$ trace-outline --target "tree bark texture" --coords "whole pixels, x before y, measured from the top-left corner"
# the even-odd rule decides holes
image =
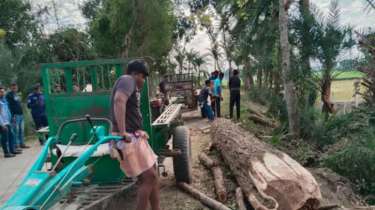
[[[277,210],[300,210],[298,209],[311,210],[316,209],[322,201],[322,198],[319,186],[314,178],[309,171],[308,171],[297,162],[284,153],[272,147],[265,142],[258,139],[250,133],[244,130],[229,120],[223,119],[218,119],[212,124],[211,131],[212,137],[216,147],[221,153],[225,161],[230,168],[236,179],[246,196],[248,200],[255,210],[266,210],[270,209]]]
[[[221,202],[225,202],[227,199],[227,192],[225,187],[223,175],[222,171],[218,165],[211,159],[208,157],[203,153],[201,153],[198,157],[200,161],[201,164],[206,168],[212,172],[214,179],[215,188],[218,199]]]
[[[185,183],[181,183],[181,182],[177,184],[177,185],[186,192],[193,196],[193,197],[197,199],[203,204],[215,210],[232,210],[219,202],[207,196],[195,189],[189,185]]]
[[[286,103],[287,105],[288,118],[289,122],[289,129],[288,133],[290,138],[298,138],[300,134],[300,130],[299,115],[297,106],[296,99],[294,92],[294,85],[290,65],[290,47],[288,37],[288,16],[285,3],[287,3],[283,0],[279,0],[279,28],[281,49],[282,59],[282,75],[284,87]]]
[[[325,113],[328,118],[329,114],[329,113],[333,113],[335,109],[334,110],[334,105],[331,101],[331,84],[329,83],[327,83],[323,85],[322,90],[322,99],[323,105],[322,109],[324,113]]]
[[[245,202],[244,204],[244,199],[242,190],[239,186],[236,190],[236,201],[238,209],[239,210],[247,210],[246,207]]]

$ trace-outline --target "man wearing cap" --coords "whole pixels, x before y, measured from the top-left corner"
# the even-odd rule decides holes
[[[28,100],[27,107],[32,110],[31,111],[34,122],[37,130],[38,130],[43,127],[47,127],[48,126],[48,122],[45,110],[45,100],[44,96],[42,92],[40,92],[40,85],[39,83],[32,86],[33,92],[28,96]],[[44,145],[43,139],[39,138],[40,144]]]

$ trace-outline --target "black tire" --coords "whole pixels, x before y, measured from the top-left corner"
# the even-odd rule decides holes
[[[204,108],[200,108],[202,118],[207,118],[206,112],[202,109]]]
[[[182,153],[181,155],[173,157],[173,164],[175,177],[177,182],[182,182],[191,183],[192,177],[192,158],[191,151],[190,132],[188,127],[184,126],[179,126],[175,128],[173,136],[173,149],[179,149]]]

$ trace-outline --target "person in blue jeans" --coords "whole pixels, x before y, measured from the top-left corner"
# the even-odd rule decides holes
[[[13,145],[14,137],[13,132],[11,126],[11,121],[12,117],[6,100],[5,97],[5,89],[2,87],[0,87],[0,127],[1,125],[0,131],[2,146],[4,153],[4,157],[6,158],[15,157],[16,154],[21,154],[22,152],[14,149],[14,143]],[[9,151],[8,149],[9,146]]]
[[[41,128],[46,127],[48,126],[48,122],[45,110],[46,106],[45,105],[45,100],[44,96],[42,92],[40,92],[40,84],[36,84],[32,86],[33,92],[33,93],[28,96],[28,100],[27,107],[32,110],[31,111],[34,122],[37,130]],[[40,145],[44,145],[44,143],[43,139],[39,138],[40,144]],[[46,139],[48,139],[48,136],[46,136]]]
[[[10,91],[6,95],[6,99],[8,103],[8,106],[12,116],[12,123],[14,123],[13,129],[14,135],[14,146],[15,150],[23,149],[26,148],[30,148],[24,144],[23,134],[24,130],[23,110],[18,93],[17,95],[18,88],[17,84],[13,83],[10,86]]]
[[[217,118],[221,117],[221,101],[223,100],[222,93],[222,81],[224,77],[224,73],[221,72],[219,75],[218,79],[217,77],[214,83],[214,87],[215,103],[215,114]]]
[[[198,101],[199,105],[205,112],[209,120],[214,120],[214,117],[213,112],[211,108],[208,104],[208,96],[213,96],[213,95],[210,90],[210,80],[206,80],[205,82],[205,86],[203,87],[202,88],[198,97]]]

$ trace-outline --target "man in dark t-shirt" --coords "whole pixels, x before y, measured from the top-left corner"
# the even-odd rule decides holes
[[[241,81],[239,77],[238,76],[239,72],[238,70],[234,70],[233,72],[233,76],[231,77],[230,77],[228,85],[229,86],[230,94],[230,119],[233,119],[233,113],[234,105],[236,102],[237,119],[240,119],[240,95]]]
[[[157,157],[149,145],[147,140],[148,136],[142,129],[142,125],[143,119],[140,110],[140,90],[145,82],[145,78],[149,75],[147,67],[140,61],[136,60],[129,63],[127,69],[127,75],[121,76],[114,85],[110,100],[110,119],[113,125],[112,135],[121,135],[126,143],[119,142],[115,144],[118,153],[122,152],[122,158],[116,158],[121,162],[120,167],[128,177],[132,177],[134,181],[139,182],[137,197],[137,210],[147,210],[150,201],[153,210],[161,210],[158,197],[159,185],[157,166]]]
[[[168,82],[168,77],[166,74],[163,78],[163,79],[159,84],[159,92],[163,94],[164,96],[166,92],[165,87],[165,83]]]
[[[198,97],[199,106],[203,109],[208,117],[209,120],[214,120],[214,116],[212,110],[212,109],[208,104],[208,96],[213,96],[213,95],[210,89],[210,85],[211,81],[210,80],[206,80],[205,82],[205,86],[202,88]]]

